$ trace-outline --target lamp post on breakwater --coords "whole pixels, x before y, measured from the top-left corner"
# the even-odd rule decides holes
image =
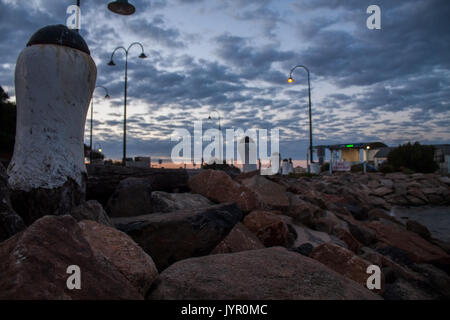
[[[300,68],[301,68],[305,69],[307,73],[308,87],[309,106],[308,111],[309,109],[309,150],[310,164],[314,163],[313,158],[313,152],[312,131],[312,126],[311,105],[311,95],[310,76],[310,72],[308,68],[306,66],[302,65],[298,65],[291,69],[290,74],[288,79],[288,83],[293,83],[294,81],[292,75],[295,69]],[[309,165],[308,168],[308,172],[311,172],[311,169]]]
[[[128,77],[128,57],[129,51],[133,46],[137,45],[141,47],[142,52],[139,56],[140,59],[144,59],[148,57],[144,54],[144,48],[142,44],[138,42],[133,42],[126,50],[125,48],[121,46],[116,48],[112,53],[111,58],[108,64],[110,66],[114,66],[116,65],[113,59],[115,52],[120,49],[124,50],[125,54],[125,71],[124,94],[124,111],[123,134],[123,166],[127,165],[126,164],[126,127],[127,105],[127,99]]]

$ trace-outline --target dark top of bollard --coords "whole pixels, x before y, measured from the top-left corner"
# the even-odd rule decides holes
[[[79,33],[75,31],[70,29],[63,25],[51,25],[42,28],[36,32],[32,36],[27,44],[29,46],[40,44],[52,44],[64,46],[76,49],[84,52],[90,55],[89,49],[86,43]]]

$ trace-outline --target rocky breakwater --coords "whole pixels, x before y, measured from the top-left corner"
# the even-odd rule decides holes
[[[379,266],[382,272],[382,287],[374,292],[379,296],[389,299],[427,299],[450,298],[449,291],[443,284],[449,283],[450,258],[447,244],[432,238],[425,227],[414,221],[406,225],[390,214],[392,207],[400,205],[420,206],[425,205],[450,205],[450,178],[432,174],[365,174],[339,174],[331,176],[326,175],[309,178],[300,178],[273,176],[264,177],[251,174],[244,174],[233,178],[224,176],[221,172],[206,170],[191,178],[189,184],[192,192],[202,195],[214,202],[236,202],[244,213],[242,224],[266,247],[281,246],[293,252],[313,259],[344,277],[356,282],[366,290],[367,267],[373,264]],[[177,263],[161,273],[157,291],[151,297],[165,298],[178,284],[182,289],[188,282],[174,281],[173,275],[188,269],[196,269],[201,260]],[[239,251],[243,255],[241,247],[235,251],[227,246],[227,253],[232,255]],[[258,244],[247,248],[257,250]],[[198,288],[202,292],[210,288]],[[214,280],[208,277],[207,283]],[[256,294],[253,298],[261,297]],[[213,260],[207,262],[213,264]]]
[[[0,245],[0,297],[11,299],[311,299],[450,299],[449,244],[437,240],[419,223],[402,223],[388,211],[403,201],[413,204],[422,192],[424,203],[447,205],[449,186],[447,178],[434,175],[416,175],[346,174],[300,178],[246,174],[232,177],[218,170],[200,170],[194,174],[166,180],[164,188],[145,170],[113,177],[109,167],[106,181],[116,181],[107,193],[91,193],[91,199],[62,216],[44,216],[26,228],[8,201],[8,183],[0,184],[1,195],[5,200],[0,217],[4,240]],[[67,290],[67,266],[77,264],[83,272],[82,290]],[[370,290],[366,287],[368,277],[367,268],[375,264],[381,268],[380,289]]]

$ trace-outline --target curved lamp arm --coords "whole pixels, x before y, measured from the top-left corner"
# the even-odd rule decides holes
[[[292,82],[293,81],[292,74],[293,74],[294,70],[298,68],[302,68],[306,70],[308,75],[308,80],[309,82],[310,73],[309,69],[306,66],[302,65],[299,65],[295,66],[295,67],[291,69],[289,79],[292,80],[292,81],[289,82]]]
[[[221,115],[219,111],[217,110],[213,110],[209,112],[209,117],[211,120],[211,114],[212,112],[216,112],[218,116],[219,126],[219,130],[221,126],[220,122],[221,118]]]
[[[135,45],[139,45],[141,48],[142,52],[140,56],[140,58],[145,58],[147,57],[144,52],[145,51],[143,45],[139,42],[135,42],[131,44],[130,45],[126,51],[128,52],[131,48],[132,47]]]
[[[115,48],[111,55],[110,62],[107,64],[114,66],[112,65],[116,65],[115,64],[113,60],[114,54],[115,54],[117,50],[122,49],[123,49],[126,55],[127,55],[128,51],[123,47],[121,46],[116,48]]]
[[[104,89],[105,93],[105,98],[109,99],[107,98],[111,97],[109,95],[108,89],[106,87],[99,85],[100,86],[96,86],[94,89],[94,93],[95,91],[95,89],[100,88]]]

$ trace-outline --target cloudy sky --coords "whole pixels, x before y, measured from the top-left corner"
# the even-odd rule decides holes
[[[130,49],[128,104],[128,156],[149,155],[156,159],[168,157],[175,143],[169,139],[174,128],[185,128],[193,132],[193,120],[204,120],[204,129],[217,127],[217,120],[206,121],[210,112],[215,109],[222,114],[222,128],[265,129],[279,128],[281,137],[280,151],[283,156],[305,160],[308,143],[307,75],[301,68],[294,71],[295,82],[291,85],[286,82],[290,69],[299,63],[308,66],[311,72],[314,144],[346,143],[380,141],[393,145],[410,141],[426,143],[450,143],[450,1],[446,0],[141,0],[130,0],[137,7],[134,16],[120,16],[107,11],[108,0],[81,0],[82,19],[81,32],[89,46],[98,68],[97,84],[108,88],[112,99],[104,101],[102,89],[95,90],[94,145],[100,144],[108,157],[120,160],[122,153],[122,135],[124,60],[120,50],[115,57],[116,67],[106,66],[115,47],[138,41],[144,45],[148,59],[139,59],[140,47]],[[0,84],[14,100],[14,69],[17,56],[37,29],[49,24],[65,24],[68,17],[65,10],[76,0],[0,0]],[[370,30],[366,28],[367,8],[371,3],[381,7],[381,30]],[[89,143],[88,130],[85,139]]]

